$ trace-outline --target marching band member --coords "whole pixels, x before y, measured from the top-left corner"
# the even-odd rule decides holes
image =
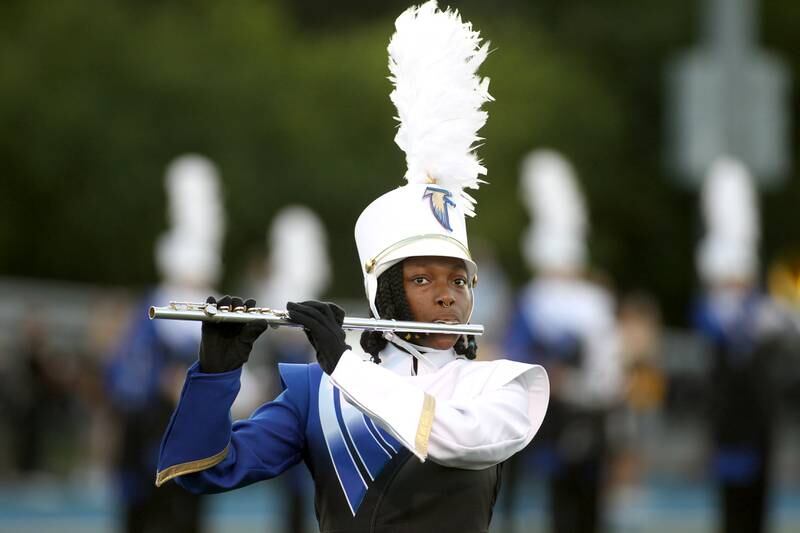
[[[326,230],[323,222],[315,212],[303,205],[291,205],[281,209],[273,218],[269,232],[269,255],[266,265],[266,275],[255,291],[260,302],[286,302],[291,299],[309,300],[318,299],[327,290],[330,279],[330,260],[328,255]],[[281,391],[279,368],[279,363],[308,363],[315,360],[315,352],[304,337],[290,328],[280,328],[261,338],[254,348],[254,353],[258,356],[263,352],[263,358],[269,378],[267,382],[271,391]],[[314,511],[310,497],[313,493],[313,484],[302,464],[291,468],[280,477],[286,513],[283,519],[283,530],[287,533],[302,533],[308,530],[306,519]]]
[[[621,354],[616,325],[614,297],[609,290],[589,278],[586,267],[587,255],[585,234],[588,226],[586,209],[571,166],[560,154],[550,150],[536,150],[523,161],[521,182],[522,195],[534,219],[522,242],[523,253],[536,275],[523,289],[507,334],[506,352],[520,361],[542,364],[547,370],[552,384],[552,399],[547,419],[542,428],[540,445],[530,450],[532,461],[547,478],[549,489],[549,507],[552,530],[558,533],[571,532],[589,533],[602,528],[602,495],[607,416],[621,398],[622,382]],[[519,472],[515,467],[508,479],[512,487]]]
[[[721,503],[720,532],[760,532],[766,527],[772,437],[776,406],[770,366],[783,325],[775,307],[758,287],[759,268],[758,251],[759,227],[757,199],[747,168],[735,159],[721,157],[711,166],[702,191],[702,204],[707,232],[697,249],[697,266],[705,291],[696,303],[693,314],[695,327],[708,341],[712,353],[711,376],[711,435],[714,448],[712,470],[719,486]]]
[[[158,486],[172,479],[195,493],[225,491],[279,475],[295,463],[304,462],[314,478],[316,510],[321,532],[352,532],[487,531],[498,489],[501,464],[529,444],[544,419],[550,389],[542,367],[505,360],[473,361],[478,346],[473,338],[444,334],[364,333],[361,348],[348,346],[341,326],[345,312],[334,304],[312,301],[288,304],[291,320],[303,325],[319,363],[280,366],[284,391],[273,401],[265,404],[249,419],[231,424],[228,411],[237,393],[242,363],[247,361],[252,343],[266,329],[265,323],[227,324],[204,323],[199,361],[189,370],[180,402],[164,435],[157,478]],[[489,98],[488,81],[475,75],[489,48],[456,11],[439,11],[434,0],[400,15],[389,48],[394,101],[401,122],[396,141],[406,154],[408,183],[379,197],[362,211],[354,229],[368,302],[375,317],[434,322],[467,323],[471,317],[477,268],[469,252],[464,215],[474,215],[474,200],[462,190],[479,186],[478,175],[486,173],[473,152],[478,130],[488,117],[480,108]],[[245,308],[255,305],[255,301],[224,297],[217,304]]]
[[[185,531],[200,531],[202,502],[200,498],[174,488],[156,492],[152,485],[152,472],[158,461],[158,446],[164,426],[177,402],[182,377],[195,358],[201,334],[199,325],[186,322],[148,320],[145,311],[140,311],[113,356],[107,372],[107,388],[121,427],[120,446],[117,459],[118,481],[124,512],[124,530],[128,532],[153,531],[163,528]],[[163,281],[146,297],[144,301],[180,301],[193,300],[212,291],[221,273],[221,249],[224,232],[224,217],[217,170],[211,161],[199,155],[184,155],[174,160],[168,167],[165,181],[170,229],[156,241],[155,257]]]

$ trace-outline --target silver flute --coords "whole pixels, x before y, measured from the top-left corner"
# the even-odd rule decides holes
[[[170,302],[168,306],[159,307],[155,306],[149,307],[149,319],[187,320],[222,323],[226,322],[243,323],[254,321],[265,321],[271,326],[303,327],[301,325],[291,321],[287,311],[261,307],[252,307],[247,310],[243,307],[232,308],[215,304],[182,302]],[[365,330],[389,332],[438,333],[482,336],[485,327],[477,324],[457,324],[433,322],[432,323],[351,317],[345,317],[342,326],[344,330]]]

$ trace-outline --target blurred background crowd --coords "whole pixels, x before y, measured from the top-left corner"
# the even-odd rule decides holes
[[[490,3],[468,0],[439,3],[459,9],[493,45],[482,71],[494,96],[478,153],[488,169],[488,183],[477,192],[478,216],[468,222],[479,271],[474,320],[486,326],[478,358],[504,357],[546,365],[553,390],[546,423],[527,451],[507,465],[492,531],[782,531],[800,531],[800,178],[799,157],[800,6],[792,0],[502,0]],[[395,19],[409,1],[236,0],[47,2],[39,0],[5,0],[0,7],[0,531],[314,531],[311,487],[305,471],[230,494],[195,498],[174,486],[154,487],[157,447],[188,367],[197,357],[199,324],[147,320],[146,308],[173,300],[202,302],[209,293],[254,296],[260,304],[281,309],[287,300],[318,298],[337,301],[353,316],[367,316],[353,236],[355,217],[371,200],[401,182],[406,163],[397,147],[385,52]],[[304,335],[271,329],[251,357],[233,415],[242,418],[277,393],[276,361],[311,361]]]

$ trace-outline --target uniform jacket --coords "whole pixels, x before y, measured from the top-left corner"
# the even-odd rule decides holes
[[[249,419],[232,422],[228,413],[239,387],[240,370],[218,374],[201,374],[197,363],[189,370],[179,404],[163,437],[156,483],[160,485],[172,478],[192,492],[222,492],[276,476],[302,460],[315,480],[315,509],[322,533],[353,532],[460,531],[487,531],[499,481],[500,464],[529,443],[542,423],[549,399],[549,383],[542,367],[503,360],[487,362],[469,361],[451,351],[425,351],[415,370],[410,355],[391,344],[381,354],[380,366],[366,360],[364,354],[346,350],[331,377],[323,373],[318,364],[279,365],[284,390],[276,399],[263,405]]]

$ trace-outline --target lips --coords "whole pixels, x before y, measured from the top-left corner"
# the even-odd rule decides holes
[[[434,323],[447,324],[461,324],[462,322],[457,318],[453,316],[449,316],[447,317],[443,317],[433,320]]]

